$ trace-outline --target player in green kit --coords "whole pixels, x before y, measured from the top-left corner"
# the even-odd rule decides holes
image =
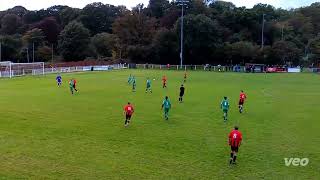
[[[152,92],[151,85],[151,81],[148,77],[147,79],[146,90],[146,94],[149,90],[150,92],[151,94]]]
[[[224,122],[228,121],[227,120],[228,113],[229,107],[229,103],[227,99],[227,97],[224,97],[223,101],[221,103],[221,109],[223,110],[224,116],[223,115],[224,119]]]
[[[128,84],[130,85],[132,82],[133,78],[134,77],[130,74],[128,78]]]
[[[134,76],[132,78],[132,92],[136,92],[136,80]]]
[[[164,116],[167,121],[169,118],[169,111],[171,108],[171,103],[168,97],[169,96],[166,96],[162,104],[162,109],[164,109]]]
[[[74,82],[72,78],[69,82],[69,85],[72,96],[74,93]]]

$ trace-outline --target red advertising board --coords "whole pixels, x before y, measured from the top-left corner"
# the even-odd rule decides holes
[[[287,72],[287,69],[285,68],[275,67],[269,68],[271,67],[267,68],[267,72],[271,73],[276,72]]]

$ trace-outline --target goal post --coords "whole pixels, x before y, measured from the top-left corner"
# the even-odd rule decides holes
[[[26,63],[13,63],[9,61],[5,61],[7,62],[0,62],[0,77],[8,77],[10,78],[18,76],[31,75],[44,75],[45,72],[44,71],[45,65],[44,67],[44,62]]]
[[[12,72],[11,67],[11,62],[9,61],[3,61],[1,62],[0,63],[0,77],[9,77],[11,78],[12,77],[11,70]]]

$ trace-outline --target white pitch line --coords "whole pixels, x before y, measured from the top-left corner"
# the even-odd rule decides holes
[[[269,93],[266,92],[266,89],[263,89],[262,92],[265,96],[272,97],[273,97],[273,95]]]

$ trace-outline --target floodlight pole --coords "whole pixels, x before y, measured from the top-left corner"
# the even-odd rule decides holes
[[[181,69],[183,65],[183,37],[185,36],[183,36],[184,18],[183,20],[184,16],[184,6],[182,3],[182,7],[181,22],[181,38],[180,47],[181,45],[180,58],[181,62],[180,63]]]
[[[180,68],[182,68],[183,64],[183,58],[184,60],[183,54],[183,50],[184,34],[184,7],[188,1],[189,0],[181,0],[177,2],[180,3],[182,9],[181,14],[181,26],[180,31],[181,29],[180,36],[181,34],[180,41],[180,61],[181,59],[180,64]]]
[[[42,74],[44,75],[45,74],[45,70],[44,61],[42,64]]]
[[[282,25],[281,33],[282,35],[281,39],[283,42],[284,38],[284,25]]]
[[[51,49],[52,55],[52,63],[54,58],[54,57],[53,44],[52,45]]]
[[[34,61],[35,54],[34,51],[34,41],[33,44],[33,57],[32,55],[33,59],[33,63]]]
[[[29,64],[29,48],[27,47],[26,51],[27,49],[27,60]]]
[[[265,14],[263,14],[263,18],[262,27],[262,35],[261,33],[262,39],[261,37],[262,40],[261,45],[262,51],[264,48],[264,35],[265,21]]]
[[[2,60],[2,43],[0,41],[0,63]]]
[[[11,62],[9,62],[9,74],[10,72],[9,77],[12,78],[12,71]]]

